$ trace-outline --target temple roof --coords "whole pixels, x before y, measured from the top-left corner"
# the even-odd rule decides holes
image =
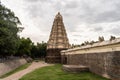
[[[65,49],[70,47],[69,41],[67,37],[67,35],[63,21],[62,14],[61,16],[60,12],[58,12],[57,15],[56,15],[54,20],[53,23],[50,35],[49,39],[47,43],[47,49],[54,48],[64,48]]]
[[[62,16],[59,11],[58,13],[55,17],[55,19],[61,18],[62,20]]]

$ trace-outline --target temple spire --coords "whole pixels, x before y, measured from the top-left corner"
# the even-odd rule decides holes
[[[60,12],[58,12],[58,15],[60,15]]]
[[[49,38],[47,47],[48,49],[51,48],[69,48],[69,43],[66,32],[64,24],[62,20],[62,15],[60,13],[59,11],[55,18],[52,28],[51,33]]]
[[[47,62],[51,62],[51,60],[55,60],[52,62],[57,62],[58,61],[59,63],[60,60],[53,59],[54,56],[54,58],[59,57],[60,59],[60,51],[66,49],[68,49],[70,46],[69,41],[67,37],[67,35],[63,21],[62,15],[61,15],[59,11],[58,13],[55,17],[52,28],[49,39],[47,43]]]
[[[59,11],[55,17],[55,20],[58,19],[62,20],[62,15],[60,13]]]

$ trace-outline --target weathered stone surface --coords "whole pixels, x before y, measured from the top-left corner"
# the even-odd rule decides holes
[[[51,63],[61,63],[61,58],[60,51],[64,49],[47,49],[47,51],[46,62]]]
[[[81,65],[88,66],[91,72],[98,74],[102,76],[116,80],[120,80],[120,51],[111,51],[113,52],[109,52],[95,53],[79,54],[72,54],[66,55],[62,55],[62,59],[64,59],[66,56],[66,61],[62,61],[65,62],[69,65]]]
[[[49,39],[47,43],[47,53],[46,62],[51,63],[60,63],[61,61],[61,57],[60,52],[61,50],[65,50],[69,48],[70,46],[67,36],[65,28],[63,21],[62,15],[58,12],[58,13],[55,17],[52,27],[52,28]]]
[[[87,66],[77,65],[63,65],[62,68],[64,71],[73,73],[77,73],[87,71],[89,71],[89,68]]]
[[[67,36],[67,35],[63,21],[62,15],[58,12],[58,13],[55,17],[52,27],[52,28],[49,39],[47,45],[47,49],[54,49],[59,48],[57,49],[62,49],[66,48],[66,49],[70,47],[69,42]]]
[[[28,62],[24,59],[12,59],[14,60],[7,61],[0,63],[0,76],[6,73],[8,73],[8,72],[13,70],[26,63]]]

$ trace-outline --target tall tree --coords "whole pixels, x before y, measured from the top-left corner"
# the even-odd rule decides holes
[[[21,38],[20,41],[20,45],[18,51],[16,55],[21,56],[28,55],[26,56],[31,56],[31,54],[32,44],[33,44],[31,40],[29,39],[31,38],[24,39],[26,38]]]
[[[17,25],[21,25],[20,21],[19,21],[18,17],[16,17],[14,13],[9,9],[4,6],[0,3],[0,55],[4,56],[14,54],[18,48],[19,46],[19,36],[17,34],[19,30],[17,26]]]
[[[37,43],[38,51],[40,55],[40,57],[45,57],[46,56],[46,52],[47,44],[46,43],[42,41],[42,43]]]
[[[32,45],[31,56],[34,58],[41,58],[39,57],[44,58],[46,55],[46,50],[47,44],[44,42],[40,43],[37,43],[37,45]]]

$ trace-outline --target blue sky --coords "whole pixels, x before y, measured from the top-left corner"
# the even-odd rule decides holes
[[[25,28],[21,34],[20,32],[20,36],[23,37],[30,37],[34,43],[35,42],[48,41],[50,33],[55,15],[59,12],[62,14],[64,23],[70,43],[79,44],[85,41],[97,40],[99,36],[104,36],[106,40],[112,35],[118,37],[120,36],[120,0],[1,0],[4,5],[9,8],[14,12],[16,16],[18,16],[21,22],[22,22],[22,26]]]

